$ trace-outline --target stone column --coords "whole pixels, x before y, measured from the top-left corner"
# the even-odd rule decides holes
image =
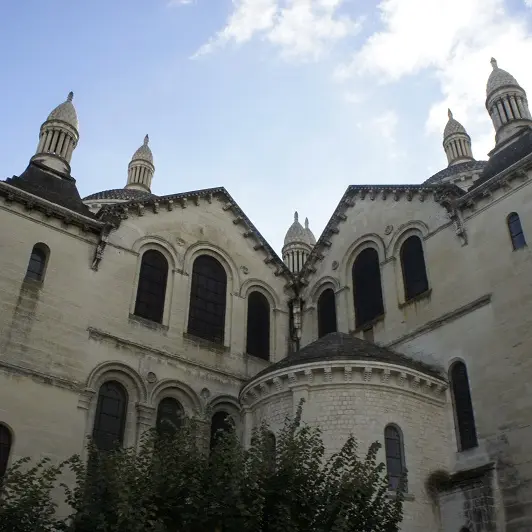
[[[155,408],[146,404],[137,403],[136,407],[137,411],[137,445],[140,443],[142,435],[148,430],[150,430],[154,425],[153,421],[154,421]]]

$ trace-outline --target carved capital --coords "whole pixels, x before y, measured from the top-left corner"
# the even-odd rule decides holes
[[[93,398],[96,394],[95,390],[88,388],[79,393],[78,399],[78,403],[77,408],[84,410],[88,410],[91,402]]]

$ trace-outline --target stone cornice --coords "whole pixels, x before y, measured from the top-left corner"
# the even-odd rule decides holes
[[[437,202],[443,190],[454,198],[464,193],[458,186],[449,184],[418,184],[416,185],[350,185],[347,189],[309,256],[297,279],[305,286],[309,275],[316,272],[316,263],[324,259],[324,254],[332,245],[332,239],[340,232],[339,225],[347,220],[347,211],[354,206],[357,200],[373,201],[378,198],[382,200],[410,202],[414,200],[420,201],[433,200]]]
[[[13,186],[3,181],[0,181],[0,195],[4,197],[6,202],[16,202],[22,204],[29,210],[37,210],[43,213],[48,217],[54,217],[60,219],[67,225],[71,224],[79,227],[85,231],[91,231],[95,233],[100,233],[107,224],[103,221],[94,219],[75,212]]]
[[[178,208],[185,209],[189,205],[200,206],[200,199],[212,204],[213,198],[223,202],[223,210],[232,216],[233,225],[240,227],[243,231],[241,234],[243,238],[252,238],[255,242],[252,248],[257,252],[265,253],[264,262],[275,269],[275,275],[284,277],[289,287],[293,285],[295,278],[288,268],[266,240],[257,229],[224,187],[217,187],[164,196],[142,198],[103,207],[97,216],[103,220],[112,220],[119,224],[121,219],[127,219],[130,215],[143,216],[145,210],[149,209],[154,213],[159,213],[164,207],[168,212]]]
[[[252,380],[242,388],[239,398],[243,406],[254,407],[259,403],[276,395],[290,392],[295,388],[319,388],[336,387],[345,385],[354,386],[362,386],[383,387],[400,394],[411,394],[422,400],[436,404],[443,405],[446,400],[445,391],[448,385],[445,381],[416,370],[396,364],[378,361],[360,360],[347,361],[343,360],[324,360],[283,368]]]

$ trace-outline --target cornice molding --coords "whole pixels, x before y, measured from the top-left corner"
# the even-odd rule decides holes
[[[449,387],[443,378],[439,379],[416,370],[392,363],[367,360],[325,360],[286,367],[252,380],[242,388],[239,398],[243,405],[252,408],[263,402],[281,394],[291,393],[293,389],[306,388],[323,389],[342,386],[368,386],[386,388],[396,393],[413,395],[419,399],[433,404],[442,405],[446,402],[445,390]]]

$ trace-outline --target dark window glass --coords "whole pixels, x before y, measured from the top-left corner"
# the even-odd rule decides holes
[[[270,306],[266,297],[258,291],[254,291],[249,294],[248,301],[247,324],[247,345],[246,347],[247,353],[264,359],[269,361],[270,347]]]
[[[405,292],[405,299],[408,300],[428,290],[428,283],[422,243],[419,237],[415,236],[411,236],[405,240],[401,247],[400,254],[403,276]]]
[[[356,326],[358,328],[384,314],[379,260],[377,251],[372,248],[366,248],[357,257],[353,266],[354,306],[355,306]]]
[[[202,255],[195,260],[193,268],[188,325],[188,333],[218,343],[223,344],[224,339],[227,279],[225,270],[218,260],[208,255]]]
[[[38,244],[33,247],[26,273],[26,279],[30,279],[38,281],[43,281],[46,263],[47,255],[47,251],[42,244]]]
[[[329,288],[322,292],[318,300],[317,310],[318,316],[318,334],[320,338],[329,333],[336,332],[337,330],[336,309],[335,294],[333,290]]]
[[[220,437],[224,433],[233,430],[233,424],[228,412],[220,411],[215,413],[212,417],[211,421],[211,425],[210,446],[211,450],[214,448]]]
[[[385,428],[385,445],[386,459],[387,473],[389,481],[389,490],[397,490],[400,481],[404,471],[404,453],[403,444],[400,432],[398,428],[392,425],[390,425]]]
[[[182,425],[184,415],[184,411],[182,406],[175,398],[168,397],[161,400],[158,407],[156,424],[159,435],[166,434],[170,435],[175,433]]]
[[[140,269],[135,310],[135,315],[156,322],[161,323],[163,318],[168,274],[168,263],[165,257],[159,251],[153,250],[148,250],[143,255]]]
[[[451,369],[451,382],[455,411],[456,429],[459,446],[459,450],[464,451],[478,446],[472,401],[470,391],[467,369],[463,362],[456,362]]]
[[[111,450],[123,444],[123,439],[126,419],[127,403],[127,395],[122,385],[113,381],[102,384],[99,392],[93,432],[93,439],[98,449],[103,450]]]
[[[7,468],[12,442],[11,434],[8,428],[4,425],[0,424],[0,479],[3,477],[7,469]]]
[[[526,246],[526,242],[523,230],[521,224],[520,219],[518,214],[514,212],[509,215],[507,219],[508,226],[511,238],[513,249],[518,249],[522,248]]]

